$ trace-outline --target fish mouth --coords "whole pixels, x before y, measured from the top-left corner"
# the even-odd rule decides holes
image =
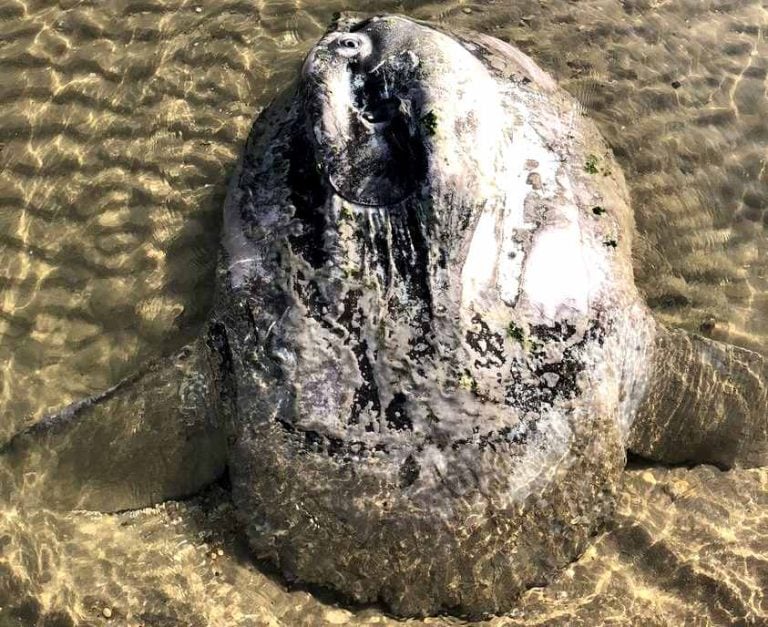
[[[364,103],[360,109],[360,114],[363,119],[370,124],[374,125],[379,124],[390,125],[396,121],[398,116],[402,114],[402,99],[396,97],[383,97],[368,104]]]
[[[310,53],[304,70],[305,109],[318,165],[336,194],[348,201],[363,206],[386,206],[402,202],[419,189],[427,174],[427,149],[419,122],[418,75],[405,52],[379,60],[377,49],[380,40],[359,29],[353,32],[334,33],[329,42]]]

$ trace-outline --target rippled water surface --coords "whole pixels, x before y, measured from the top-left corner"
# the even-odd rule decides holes
[[[371,10],[369,3],[321,1],[0,0],[0,443],[37,414],[110,386],[147,359],[182,345],[197,333],[211,302],[220,212],[228,177],[254,116],[292,78],[305,52],[339,9]],[[758,0],[489,0],[482,2],[377,2],[375,8],[489,33],[515,44],[551,73],[584,104],[619,159],[630,187],[638,230],[635,247],[637,281],[660,320],[763,352],[768,348],[768,42],[768,6]],[[0,624],[261,625],[371,624],[391,621],[374,608],[346,610],[322,593],[286,589],[282,581],[251,563],[238,535],[226,493],[216,487],[194,501],[116,516],[31,510],[20,501],[0,511]],[[723,472],[706,466],[690,469],[631,468],[628,472],[615,525],[549,588],[530,590],[512,615],[496,619],[499,624],[640,625],[768,624],[768,470]],[[436,618],[425,622],[452,623],[456,619]]]

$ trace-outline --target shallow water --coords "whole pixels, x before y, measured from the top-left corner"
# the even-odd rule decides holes
[[[255,114],[290,80],[308,47],[320,36],[334,11],[364,7],[364,3],[280,1],[4,1],[0,3],[0,355],[0,442],[39,413],[110,386],[150,357],[171,350],[196,335],[211,302],[220,212],[229,173]],[[554,75],[596,121],[626,173],[637,223],[635,247],[637,282],[660,319],[759,351],[768,348],[768,83],[768,9],[758,0],[553,0],[473,3],[379,2],[375,8],[489,33],[514,43]],[[225,493],[216,488],[197,501],[117,516],[30,511],[20,502],[0,513],[0,624],[99,624],[108,606],[114,623],[151,625],[372,623],[386,620],[375,609],[346,611],[323,595],[292,590],[249,561],[236,532]],[[768,470],[722,472],[705,467],[693,469],[630,469],[615,526],[549,588],[530,591],[503,624],[763,624],[768,621]]]

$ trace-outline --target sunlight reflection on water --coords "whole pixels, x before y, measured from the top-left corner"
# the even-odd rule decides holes
[[[254,116],[293,77],[306,49],[321,35],[333,12],[366,3],[278,1],[52,2],[11,0],[0,6],[0,341],[0,435],[4,440],[31,416],[110,386],[149,358],[179,346],[196,334],[210,307],[221,207],[229,174]],[[379,2],[376,8],[481,31],[513,42],[557,78],[595,120],[620,161],[630,186],[638,233],[635,245],[637,282],[661,320],[760,351],[768,345],[768,237],[768,126],[766,12],[759,1],[522,0],[514,2]],[[180,624],[307,624],[352,620],[303,591],[289,593],[246,561],[227,499],[215,490],[200,502],[122,516],[64,515],[20,509],[0,513],[0,612],[17,612],[23,625],[45,613],[98,622],[103,606],[114,607],[114,620],[159,625],[161,611]],[[724,474],[706,469],[631,470],[616,528],[554,586],[528,594],[520,613],[546,612],[554,622],[643,619],[643,624],[670,624],[690,618],[723,622],[726,610],[756,624],[768,614],[763,592],[768,585],[765,471]],[[372,609],[357,616],[360,621],[380,621]],[[212,559],[214,546],[226,546],[225,555]]]

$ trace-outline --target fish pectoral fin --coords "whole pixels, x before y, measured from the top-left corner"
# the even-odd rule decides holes
[[[106,512],[146,507],[168,499],[188,496],[220,477],[225,470],[226,442],[218,415],[216,381],[203,340],[198,340],[171,357],[156,360],[141,371],[102,393],[76,403],[44,417],[16,435],[0,449],[0,476],[3,480],[2,497],[10,499],[22,495],[25,503],[38,497],[41,506],[59,509],[86,509]]]
[[[759,353],[677,330],[659,328],[653,352],[653,373],[648,393],[636,416],[629,435],[628,448],[631,452],[649,459],[666,463],[710,463],[727,469],[737,467],[745,468],[768,465],[768,359]]]

